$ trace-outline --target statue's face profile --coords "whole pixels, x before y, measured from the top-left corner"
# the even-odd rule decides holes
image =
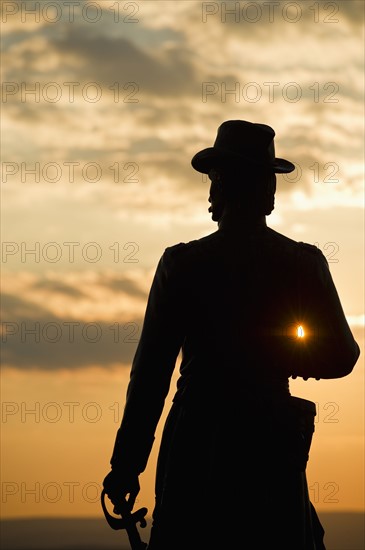
[[[225,200],[223,192],[222,179],[222,175],[216,169],[212,168],[209,172],[208,175],[211,182],[208,201],[209,201],[211,205],[208,210],[208,211],[212,213],[212,220],[218,222],[221,217],[223,213],[225,204]]]

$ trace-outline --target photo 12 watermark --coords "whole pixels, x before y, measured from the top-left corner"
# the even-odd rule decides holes
[[[115,263],[139,263],[138,255],[140,247],[136,242],[132,241],[121,243],[116,241],[110,245],[101,244],[94,241],[88,242],[83,244],[76,241],[66,241],[61,243],[54,241],[42,243],[38,241],[30,242],[3,241],[1,245],[1,260],[3,264],[10,263],[13,259],[22,263],[40,263],[44,262],[53,264],[61,261],[72,264],[76,261],[82,261],[91,264],[97,263],[106,259],[110,259]]]
[[[338,16],[340,9],[338,2],[313,2],[306,0],[305,2],[283,1],[266,1],[260,2],[256,1],[202,2],[201,9],[201,22],[208,23],[213,20],[217,20],[224,24],[245,24],[266,23],[273,24],[277,22],[282,22],[290,24],[294,24],[299,22],[306,18],[315,23],[321,23],[332,24],[341,22]]]
[[[130,321],[123,323],[115,322],[110,325],[102,325],[96,322],[62,321],[63,322],[53,321],[44,322],[38,321],[19,321],[3,320],[0,324],[2,344],[15,341],[22,344],[31,343],[49,343],[51,344],[61,342],[65,344],[72,344],[82,342],[94,344],[106,339],[110,343],[118,344],[123,343],[137,344],[139,340],[140,327],[136,321]]]
[[[29,184],[33,183],[50,184],[55,184],[61,181],[63,183],[89,183],[108,182],[128,184],[140,183],[139,175],[140,169],[139,164],[133,161],[119,162],[121,161],[114,161],[106,167],[95,161],[82,163],[77,161],[49,162],[9,162],[5,161],[1,163],[1,183],[22,183]]]
[[[124,403],[115,402],[110,404],[104,404],[94,401],[87,402],[83,403],[78,401],[49,401],[43,403],[39,401],[28,402],[24,401],[3,401],[1,405],[1,423],[14,425],[15,423],[26,424],[24,423],[39,424],[44,423],[51,424],[62,423],[77,424],[81,423],[94,424],[106,419],[119,425],[123,414],[124,408]]]
[[[237,81],[232,83],[213,81],[203,81],[201,85],[201,97],[203,103],[213,100],[225,103],[229,102],[254,104],[260,102],[264,102],[273,103],[283,101],[290,103],[297,103],[301,100],[312,101],[315,103],[338,104],[339,100],[338,94],[340,90],[339,83],[331,81],[322,83],[316,81],[305,85],[294,81],[285,82],[271,81],[266,81],[261,83],[256,81],[242,82]]]
[[[311,164],[306,165],[294,162],[292,163],[295,168],[293,172],[280,174],[280,177],[286,182],[294,184],[302,180],[304,176],[313,183],[334,184],[340,183],[339,175],[340,167],[336,161],[323,162],[321,163],[316,161]],[[207,183],[210,181],[208,174],[199,174],[203,183]],[[9,171],[11,172],[13,168],[9,167]]]
[[[15,481],[10,480],[1,482],[1,501],[3,504],[18,503],[24,504],[28,503],[37,504],[41,503],[54,504],[61,501],[73,504],[81,501],[92,504],[100,501],[102,487],[100,482],[91,481],[84,483],[77,481],[55,481],[53,480],[45,482],[35,481]]]
[[[340,503],[339,494],[340,488],[338,483],[334,481],[328,481],[323,483],[315,482],[311,483],[308,487],[309,492],[311,500],[314,504],[336,504]]]
[[[32,103],[55,104],[62,101],[71,104],[82,101],[91,104],[98,103],[104,99],[112,96],[114,103],[139,103],[139,99],[138,94],[140,90],[139,84],[133,81],[123,82],[115,82],[107,87],[95,81],[83,83],[76,81],[67,81],[60,83],[55,81],[45,82],[30,82],[4,81],[1,85],[1,99],[2,103],[12,102],[16,101],[23,104],[28,103]]]
[[[12,22],[15,18],[19,19],[23,23],[40,23],[55,24],[59,22],[73,23],[82,21],[83,23],[95,24],[102,21],[109,23],[130,23],[135,24],[139,22],[138,16],[141,4],[134,1],[125,1],[127,2],[103,0],[98,2],[94,1],[61,0],[57,1],[50,1],[15,0],[11,1],[3,1],[1,7],[1,17],[3,23]]]

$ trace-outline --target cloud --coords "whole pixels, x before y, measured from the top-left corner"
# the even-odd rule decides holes
[[[100,276],[100,284],[116,293],[122,292],[135,297],[141,298],[147,301],[147,295],[146,291],[137,286],[136,282],[132,280],[127,278],[123,278],[119,276],[112,276],[107,279],[102,279]]]
[[[21,297],[23,306],[28,305],[26,312],[30,317],[33,307],[35,316],[49,313],[58,317],[66,316],[91,321],[97,318],[108,322],[117,319],[121,322],[126,322],[132,317],[139,317],[144,310],[150,285],[152,281],[153,271],[141,267],[136,263],[133,269],[125,269],[124,273],[111,269],[71,271],[43,270],[37,273],[22,270],[15,274],[4,270],[2,280],[3,286],[7,288],[7,297],[3,304],[6,316],[11,317],[13,311],[16,315],[18,311],[14,306]]]
[[[39,289],[43,290],[52,294],[54,293],[64,295],[71,298],[83,298],[86,296],[84,292],[77,288],[71,286],[60,281],[55,281],[47,279],[39,280],[33,284],[33,289]]]
[[[48,162],[104,162],[103,181],[112,180],[113,174],[108,167],[119,161],[137,163],[144,180],[143,192],[161,179],[170,181],[172,205],[176,199],[176,189],[198,194],[190,164],[191,156],[200,148],[213,143],[218,125],[226,118],[243,118],[270,122],[278,131],[278,151],[283,150],[283,156],[292,156],[298,164],[316,158],[317,150],[337,157],[326,160],[340,164],[346,148],[352,156],[360,151],[361,141],[349,135],[346,119],[362,98],[359,75],[363,64],[358,52],[358,38],[350,34],[343,20],[353,23],[360,18],[358,3],[339,2],[339,23],[324,23],[335,5],[318,6],[320,22],[314,23],[315,9],[308,9],[308,3],[301,1],[293,4],[287,14],[283,7],[276,8],[277,18],[270,24],[267,5],[263,11],[266,17],[255,24],[229,17],[222,22],[223,6],[213,3],[218,12],[202,22],[202,3],[192,2],[177,6],[171,2],[141,5],[138,24],[113,25],[113,10],[104,9],[101,23],[92,25],[80,19],[81,7],[77,8],[75,21],[72,25],[64,19],[54,26],[44,25],[8,34],[6,79],[26,82],[31,87],[36,79],[42,84],[54,80],[62,89],[63,99],[56,103],[19,101],[20,93],[8,96],[5,124],[9,128],[5,155],[35,162],[41,156]],[[135,82],[138,87],[138,104],[114,103],[111,87],[118,81],[121,86],[127,82]],[[100,102],[79,101],[84,82],[95,82],[102,87],[103,94]],[[263,94],[257,104],[242,93],[247,82],[255,82]],[[67,102],[64,82],[79,82],[74,105]],[[202,86],[204,82],[213,82],[219,90],[202,101]],[[284,94],[295,93],[295,86],[287,90],[284,86],[293,81],[301,93],[300,102],[292,103]],[[340,88],[332,90],[340,104],[327,103],[332,89],[325,87],[333,78]],[[333,48],[340,31],[347,39],[334,57]],[[301,8],[302,16],[296,24],[289,21],[295,4]],[[231,94],[222,98],[222,87],[233,88],[239,84],[238,98]],[[275,88],[275,101],[269,102],[270,84],[280,82]],[[310,178],[303,178],[305,189],[310,192]],[[289,50],[284,36],[297,46]],[[324,127],[330,139],[320,138]],[[226,7],[235,8],[237,3],[231,2]],[[25,135],[32,132],[31,144]],[[39,131],[31,132],[35,123]],[[336,127],[338,113],[341,118]]]
[[[122,83],[129,82],[136,82],[142,94],[174,95],[174,97],[194,93],[198,83],[191,60],[192,54],[185,48],[179,48],[173,45],[163,53],[155,54],[144,51],[125,38],[121,37],[110,38],[106,36],[93,37],[85,33],[80,35],[77,29],[69,27],[65,34],[52,42],[52,49],[60,55],[64,62],[71,56],[78,66],[77,73],[81,79],[101,82],[106,85],[111,86],[117,81]]]
[[[341,19],[343,14],[351,25],[359,30],[362,26],[364,21],[364,8],[363,4],[361,0],[357,0],[350,2],[347,0],[340,0],[333,4],[332,9],[335,9],[337,4],[338,8],[339,8],[337,18]],[[306,0],[301,0],[302,4]],[[331,6],[328,6],[328,9],[331,9]]]
[[[73,282],[67,283],[60,280],[53,275],[53,279],[45,276],[40,279],[35,280],[33,284],[29,285],[29,289],[33,295],[39,290],[51,294],[61,294],[65,298],[70,298],[95,300],[98,290],[106,289],[112,296],[120,296],[124,294],[145,300],[148,294],[145,288],[142,288],[137,281],[132,279],[132,275],[128,276],[119,273],[107,272],[98,272],[91,280],[81,275],[76,276],[76,278],[69,274],[65,276]],[[55,276],[60,278],[60,275]]]
[[[95,318],[93,322],[86,322],[81,318],[54,315],[47,309],[22,298],[4,294],[2,300],[3,305],[2,324],[2,359],[3,365],[24,369],[42,369],[46,370],[69,369],[77,369],[92,366],[106,367],[118,364],[127,366],[131,364],[137,345],[143,321],[141,317],[134,317],[127,323],[109,322]]]

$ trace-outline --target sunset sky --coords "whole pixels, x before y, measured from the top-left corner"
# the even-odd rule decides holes
[[[2,514],[3,518],[58,516],[100,517],[100,483],[108,472],[115,435],[121,419],[129,371],[141,329],[149,289],[159,259],[166,247],[208,235],[218,228],[208,212],[208,180],[191,168],[191,156],[214,143],[218,126],[228,118],[270,124],[276,130],[276,154],[297,164],[295,173],[279,176],[275,210],[266,220],[269,226],[293,239],[318,245],[326,256],[347,318],[363,353],[350,376],[339,380],[291,380],[291,394],[317,402],[318,415],[307,474],[311,499],[318,511],[359,511],[364,509],[364,346],[364,0],[275,2],[123,1],[97,1],[51,2],[2,2],[1,180],[2,184],[2,360],[1,388],[2,410]],[[161,423],[148,467],[141,477],[140,503],[152,512],[154,473]],[[170,389],[173,395],[176,373]]]

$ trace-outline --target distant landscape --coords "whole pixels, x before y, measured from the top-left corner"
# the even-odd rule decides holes
[[[88,519],[78,518],[73,519],[67,518],[42,518],[40,519],[26,519],[4,520],[0,523],[1,532],[0,537],[0,544],[1,550],[117,550],[130,550],[128,539],[125,531],[113,531],[103,518]],[[320,513],[320,519],[326,531],[325,541],[327,550],[365,550],[364,513]],[[150,522],[149,520],[147,527],[140,530],[142,540],[148,541]],[[244,531],[244,525],[241,526],[242,534]]]

